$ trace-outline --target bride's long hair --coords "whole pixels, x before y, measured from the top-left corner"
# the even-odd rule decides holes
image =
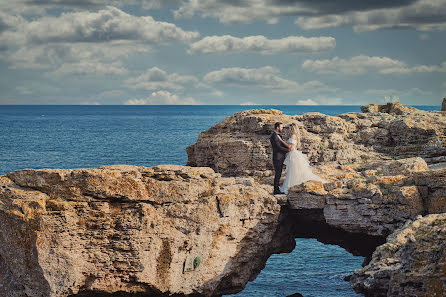
[[[298,149],[301,145],[301,141],[300,132],[298,127],[297,124],[294,123],[290,125],[290,137],[292,137],[292,135],[295,135],[297,143],[296,147],[298,147]]]
[[[296,136],[296,140],[300,141],[300,133],[299,129],[295,123],[294,123],[290,125],[290,138],[293,134],[294,135]]]

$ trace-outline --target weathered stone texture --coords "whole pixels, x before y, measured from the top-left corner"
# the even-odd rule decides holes
[[[387,236],[400,227],[408,220],[424,214],[442,212],[445,208],[446,169],[429,171],[423,159],[419,158],[383,161],[353,166],[345,166],[338,168],[331,166],[323,166],[320,171],[322,176],[332,182],[324,184],[316,181],[309,181],[303,184],[290,188],[288,196],[288,208],[302,210],[320,209],[327,224],[351,233],[359,233],[374,236]]]
[[[252,175],[260,179],[272,175],[271,147],[269,137],[275,122],[282,122],[285,128],[283,134],[287,137],[290,124],[296,124],[299,128],[301,135],[301,151],[306,154],[314,165],[344,164],[359,163],[392,158],[404,158],[420,156],[430,164],[446,161],[446,114],[439,112],[429,112],[421,111],[411,107],[405,107],[398,103],[390,103],[384,106],[376,105],[363,107],[364,113],[349,113],[336,116],[330,116],[319,113],[308,113],[294,116],[286,115],[276,110],[253,110],[237,113],[212,127],[208,130],[201,133],[196,143],[187,148],[189,166],[207,166],[224,175],[232,176],[243,175]]]
[[[446,295],[446,214],[434,214],[423,217],[419,217],[416,221],[409,221],[400,229],[388,237],[387,243],[378,247],[373,254],[371,262],[362,269],[356,270],[350,280],[353,287],[357,292],[363,293],[367,296],[387,296],[391,297],[422,296],[434,296],[438,297]]]
[[[126,292],[160,292],[166,294],[197,294],[208,296],[239,291],[262,269],[274,246],[272,241],[278,225],[280,208],[274,197],[269,194],[269,188],[255,183],[252,178],[222,178],[210,168],[196,168],[165,165],[151,168],[128,166],[106,166],[95,169],[53,170],[22,170],[0,177],[0,296],[56,297],[65,296],[81,291]]]

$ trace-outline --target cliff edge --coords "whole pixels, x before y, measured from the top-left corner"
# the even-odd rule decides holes
[[[0,296],[17,297],[61,297],[83,292],[85,297],[100,292],[111,293],[116,292],[143,293],[147,296],[213,296],[240,291],[250,279],[255,278],[272,252],[277,252],[274,238],[279,222],[280,207],[269,191],[249,178],[224,178],[209,168],[198,168],[166,165],[157,167],[109,166],[91,169],[57,170],[20,170],[0,177]]]

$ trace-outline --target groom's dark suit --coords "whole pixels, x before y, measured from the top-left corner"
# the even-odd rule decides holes
[[[282,138],[280,133],[279,133],[275,131],[271,134],[270,140],[273,150],[273,164],[275,172],[274,185],[274,194],[276,194],[280,192],[279,186],[279,182],[281,177],[283,167],[283,163],[285,159],[287,153],[290,151],[288,147],[283,144],[279,139],[278,136]]]

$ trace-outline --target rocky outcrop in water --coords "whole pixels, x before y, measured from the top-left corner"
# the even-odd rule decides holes
[[[96,169],[36,170],[26,169],[0,176],[0,296],[22,297],[93,296],[98,293],[131,293],[137,296],[216,296],[241,291],[248,281],[256,277],[272,253],[292,251],[295,237],[312,237],[326,243],[337,244],[372,261],[351,279],[354,288],[370,297],[385,294],[421,296],[419,292],[436,292],[443,290],[446,279],[443,265],[428,262],[444,251],[443,237],[434,237],[443,221],[442,216],[428,216],[430,221],[404,226],[414,231],[398,231],[412,236],[390,234],[421,215],[438,214],[446,212],[446,169],[430,170],[427,165],[442,162],[446,157],[445,131],[446,117],[445,112],[425,112],[392,103],[384,106],[369,105],[362,108],[363,112],[329,116],[318,113],[289,116],[275,110],[252,110],[235,114],[200,134],[197,143],[187,148],[188,164],[195,167],[164,165],[151,168],[121,165],[100,167]],[[302,138],[302,150],[316,166],[315,171],[330,182],[323,184],[314,180],[291,188],[287,196],[272,196],[272,166],[269,136],[275,121],[298,125]],[[426,259],[410,258],[410,254],[420,250],[422,242],[429,242]],[[432,269],[437,272],[437,280],[423,279],[423,269]],[[390,242],[371,256],[376,247],[384,243],[387,235]]]
[[[331,182],[324,184],[312,181],[290,188],[287,198],[280,198],[279,202],[286,211],[292,213],[288,217],[290,225],[297,226],[291,232],[296,237],[314,237],[323,242],[341,245],[352,253],[366,256],[366,265],[374,249],[385,242],[385,238],[410,220],[415,220],[419,215],[438,214],[446,212],[446,169],[429,170],[428,166],[446,161],[446,114],[442,112],[432,112],[422,111],[396,103],[384,105],[368,105],[361,108],[364,113],[349,113],[336,116],[329,116],[317,113],[309,113],[297,116],[285,115],[275,110],[256,110],[237,113],[202,133],[195,144],[187,148],[190,165],[209,166],[224,175],[250,175],[264,184],[272,184],[271,150],[268,137],[275,122],[282,122],[286,128],[293,123],[299,126],[302,139],[302,150],[315,165],[315,172]],[[355,289],[370,296],[383,296],[380,292],[404,292],[388,296],[431,296],[419,292],[432,292],[430,282],[404,282],[402,276],[410,272],[395,272],[400,266],[393,267],[395,273],[401,275],[388,284],[390,276],[385,276],[383,282],[379,281],[384,266],[374,265],[376,282],[367,289],[371,280],[366,277],[356,277],[351,281]],[[444,250],[442,243],[431,237],[432,245]],[[436,283],[446,283],[446,275],[439,274]],[[426,257],[426,267],[435,267]],[[418,277],[422,278],[423,267],[419,267]],[[442,295],[446,294],[444,287],[438,287]],[[417,292],[410,295],[404,293]],[[402,248],[407,244],[403,241]],[[398,287],[406,288],[399,291]],[[368,269],[364,274],[369,275]]]
[[[276,252],[281,241],[273,241],[278,226],[280,207],[265,187],[254,182],[252,178],[223,178],[209,168],[195,168],[165,165],[156,167],[108,166],[95,169],[55,170],[23,170],[0,176],[0,296],[17,297],[58,297],[84,292],[83,296],[94,296],[94,292],[119,292],[146,293],[148,297],[159,294],[180,296],[187,295],[212,296],[239,291],[260,272],[270,254]]]
[[[414,221],[408,221],[404,226],[388,237],[387,243],[378,247],[374,253],[371,262],[362,269],[355,271],[350,281],[355,290],[369,296],[390,296],[394,297],[419,296],[445,296],[446,290],[446,214],[437,214],[418,218]]]
[[[362,108],[366,113],[348,113],[337,116],[330,116],[319,113],[307,113],[300,115],[285,115],[277,110],[253,110],[237,113],[201,133],[196,143],[187,147],[188,159],[188,165],[211,167],[217,172],[231,176],[250,175],[260,179],[272,175],[271,148],[268,137],[273,130],[274,122],[282,122],[285,127],[285,135],[290,124],[295,123],[300,129],[302,146],[301,150],[308,155],[311,162],[318,165],[364,163],[376,160],[405,158],[420,156],[429,164],[446,162],[446,114],[441,112],[428,112],[409,107],[405,107],[398,103],[390,103],[384,106],[376,105],[368,105]]]

